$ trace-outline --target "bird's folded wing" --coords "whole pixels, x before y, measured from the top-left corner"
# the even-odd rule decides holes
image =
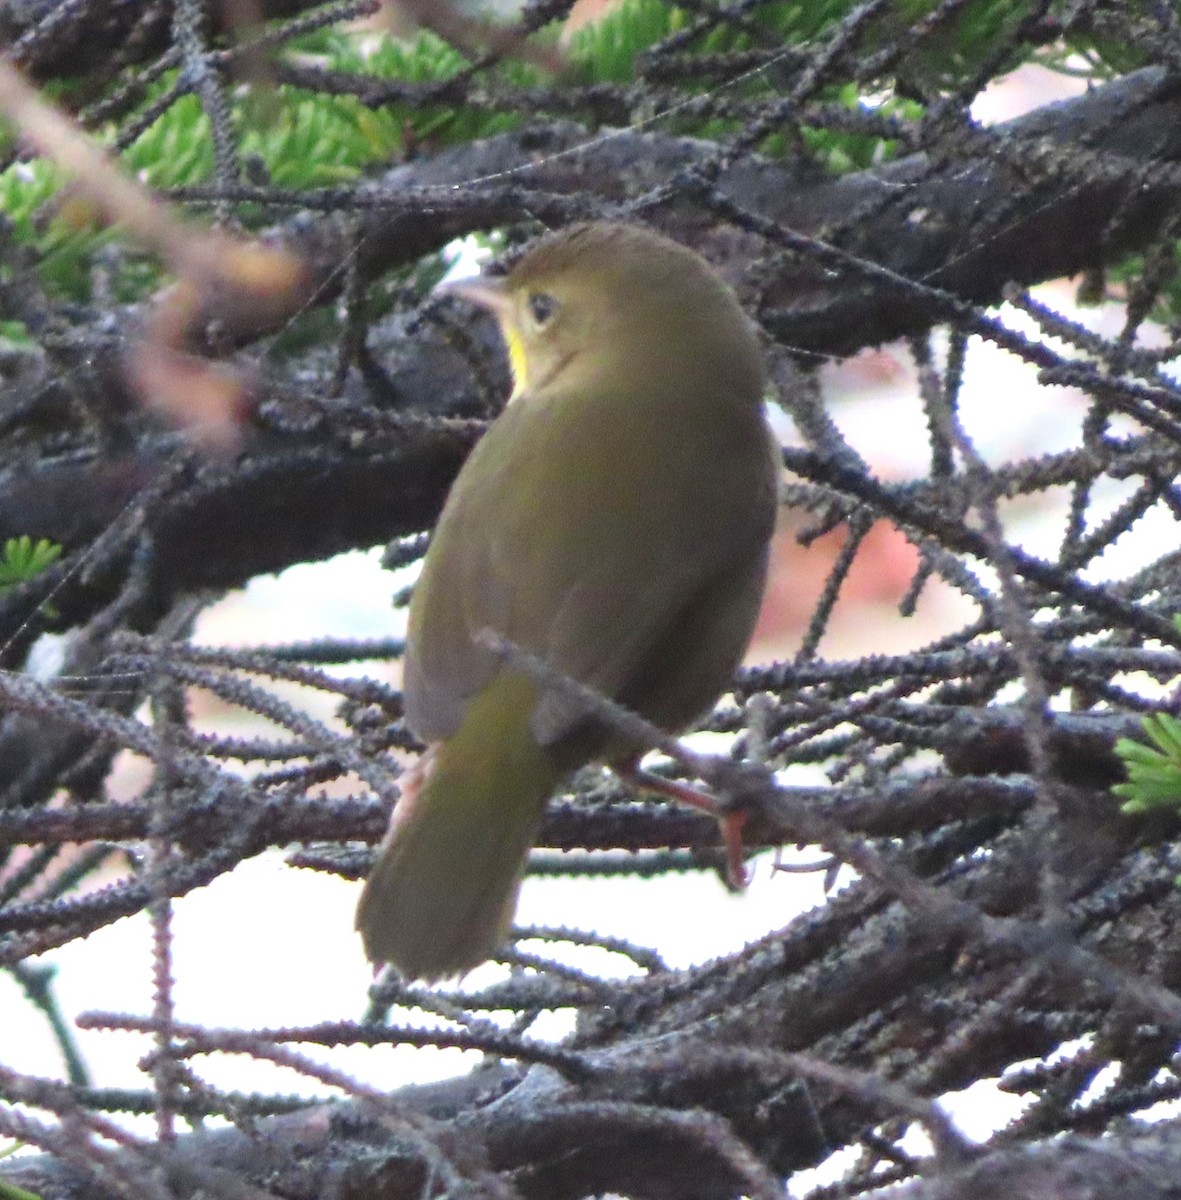
[[[701,472],[660,453],[655,443],[598,436],[582,422],[550,421],[523,396],[502,415],[474,452],[497,466],[479,473],[479,488],[466,493],[462,476],[445,514],[415,600],[406,681],[407,718],[421,738],[448,737],[459,725],[467,701],[501,666],[496,656],[475,640],[487,628],[545,660],[554,669],[617,699],[678,622],[702,624],[692,610],[696,599],[729,603],[737,595],[745,608],[761,584],[764,546],[774,514],[774,483],[770,472],[747,480],[719,470]],[[583,709],[559,690],[549,689],[533,724],[540,741],[555,741],[582,717]],[[749,632],[745,609],[738,617],[743,645]],[[569,438],[582,449],[570,455]]]

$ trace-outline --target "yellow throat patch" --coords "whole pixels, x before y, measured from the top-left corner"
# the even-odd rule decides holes
[[[527,385],[527,358],[523,340],[518,328],[505,322],[502,326],[502,333],[507,347],[514,387],[509,398],[510,402],[521,396]]]

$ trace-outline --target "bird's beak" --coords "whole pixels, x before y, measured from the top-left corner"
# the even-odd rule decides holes
[[[495,276],[480,276],[441,284],[434,289],[438,294],[459,296],[489,311],[497,321],[508,352],[514,386],[510,401],[520,395],[527,387],[528,369],[527,354],[520,333],[519,324],[505,277]]]
[[[442,283],[434,289],[437,294],[445,296],[459,296],[489,311],[498,318],[503,320],[511,310],[511,299],[507,289],[505,278],[497,276],[478,276],[470,278]]]

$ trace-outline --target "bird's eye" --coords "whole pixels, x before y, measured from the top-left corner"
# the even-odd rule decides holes
[[[557,302],[553,296],[547,293],[539,292],[529,293],[527,302],[530,314],[535,324],[539,327],[543,327],[552,319],[558,308]]]

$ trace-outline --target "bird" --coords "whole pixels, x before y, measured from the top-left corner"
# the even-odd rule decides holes
[[[566,227],[531,244],[504,275],[486,275],[442,286],[494,314],[507,348],[514,390],[457,475],[437,521],[410,602],[403,676],[404,722],[428,749],[403,776],[388,832],[359,900],[356,921],[368,959],[427,982],[464,974],[493,955],[507,938],[524,869],[550,796],[573,770],[597,761],[627,780],[651,785],[638,762],[648,748],[624,737],[601,710],[558,683],[571,678],[674,735],[684,730],[725,692],[745,651],[758,615],[778,501],[781,453],[764,414],[765,368],[757,332],[732,291],[697,252],[638,223],[599,221]],[[489,634],[543,662],[554,675],[547,680],[489,643]],[[692,801],[692,789],[670,785],[661,789]]]

